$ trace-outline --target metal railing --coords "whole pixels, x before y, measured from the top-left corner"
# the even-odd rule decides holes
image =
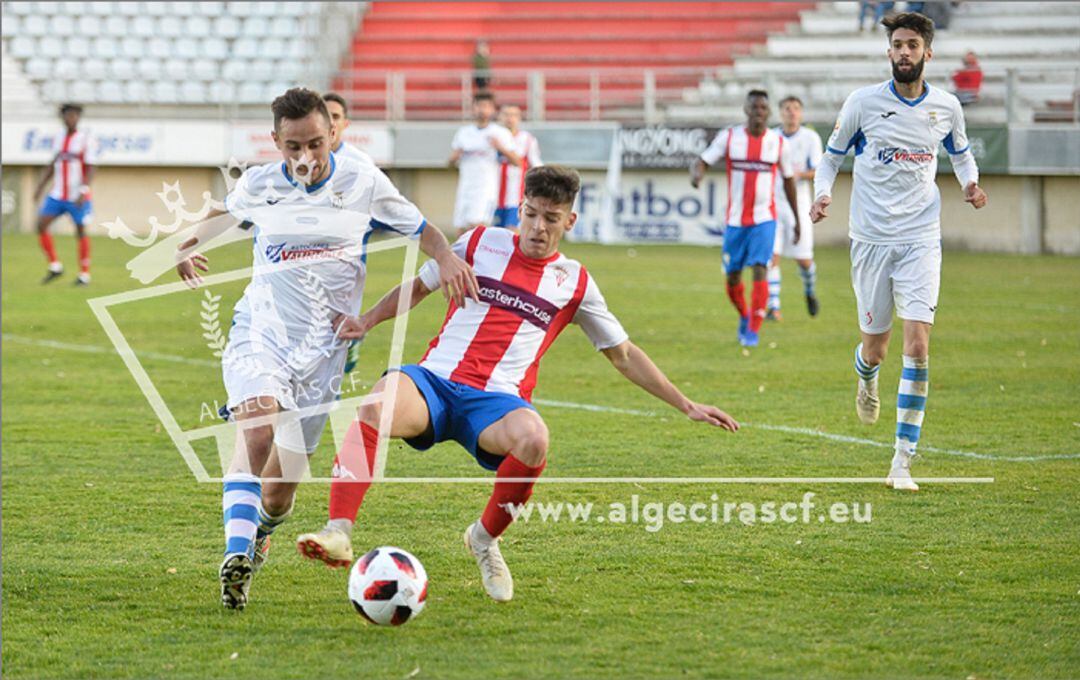
[[[485,88],[497,94],[500,102],[520,105],[531,120],[578,120],[597,121],[613,119],[659,122],[663,107],[670,103],[683,102],[685,91],[696,89],[702,80],[715,74],[713,68],[670,68],[636,69],[611,67],[586,69],[499,69],[486,72],[467,70],[414,70],[381,73],[361,70],[344,71],[338,75],[339,88],[349,99],[356,117],[392,121],[469,117],[472,97],[481,87],[478,79],[487,80]]]

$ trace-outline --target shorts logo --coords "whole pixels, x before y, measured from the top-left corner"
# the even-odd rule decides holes
[[[865,313],[867,326],[873,323],[873,317],[870,311],[866,311]]]
[[[886,165],[896,162],[907,161],[920,164],[926,164],[934,161],[934,155],[931,151],[923,149],[908,150],[897,147],[888,147],[880,150],[877,157],[880,162]]]

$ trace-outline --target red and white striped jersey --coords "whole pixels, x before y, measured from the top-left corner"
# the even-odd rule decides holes
[[[702,161],[712,166],[721,159],[726,159],[728,202],[725,225],[744,227],[775,220],[777,215],[774,189],[778,172],[784,178],[794,176],[788,149],[783,136],[774,130],[766,129],[762,135],[757,137],[750,135],[745,125],[738,125],[719,132],[701,156]]]
[[[521,202],[524,191],[524,175],[530,168],[542,165],[539,146],[535,137],[527,131],[520,130],[513,137],[513,143],[511,149],[522,158],[522,166],[515,166],[511,164],[500,154],[499,159],[500,165],[498,203],[499,208],[517,207]]]
[[[55,154],[53,186],[49,196],[55,199],[65,201],[77,201],[80,195],[80,190],[85,181],[87,166],[96,164],[96,159],[89,135],[80,130],[70,133],[65,133],[55,138],[53,150]]]
[[[608,308],[599,288],[581,264],[559,253],[544,259],[528,258],[518,248],[518,236],[508,230],[479,227],[463,235],[453,246],[454,251],[473,267],[479,283],[480,302],[468,299],[462,308],[451,302],[442,327],[419,363],[440,377],[482,390],[509,393],[530,400],[542,356],[561,331],[571,322],[581,327],[597,350],[618,346],[629,337]],[[439,270],[435,260],[428,260],[418,274],[429,291],[439,287]]]

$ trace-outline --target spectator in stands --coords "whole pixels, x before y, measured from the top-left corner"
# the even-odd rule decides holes
[[[487,90],[490,84],[491,79],[490,64],[490,50],[486,41],[482,40],[477,40],[473,56],[473,81],[476,92],[483,92]]]
[[[859,28],[860,32],[865,30],[865,19],[872,11],[873,15],[873,20],[870,26],[870,30],[875,30],[887,13],[893,10],[895,3],[894,1],[875,0],[861,0],[860,4],[859,21]]]
[[[962,105],[972,104],[979,100],[983,74],[975,53],[969,50],[963,58],[963,67],[952,74],[953,90]]]

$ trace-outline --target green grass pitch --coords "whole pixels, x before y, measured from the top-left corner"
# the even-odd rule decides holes
[[[110,345],[85,299],[136,287],[122,266],[135,250],[97,237],[93,287],[71,287],[72,275],[42,288],[43,263],[33,236],[3,236],[2,366],[3,671],[10,678],[126,677],[617,678],[635,677],[1064,678],[1080,674],[1080,459],[1052,457],[1080,453],[1080,260],[945,252],[941,303],[931,345],[931,388],[922,444],[955,453],[926,453],[916,466],[917,477],[994,477],[993,484],[926,484],[919,494],[898,494],[876,484],[541,484],[534,500],[582,502],[710,502],[798,501],[810,490],[818,503],[871,503],[870,524],[672,524],[652,533],[642,524],[520,522],[509,531],[503,549],[516,579],[516,598],[506,606],[488,601],[459,536],[485,504],[490,486],[385,484],[371,489],[353,537],[356,550],[398,544],[423,560],[431,581],[427,610],[402,629],[370,627],[354,613],[345,595],[346,574],[301,560],[291,541],[324,521],[327,485],[303,485],[291,520],[279,531],[245,613],[222,611],[216,578],[222,545],[220,486],[196,482],[118,356],[93,350]],[[565,252],[585,262],[633,339],[693,398],[718,404],[751,426],[733,435],[690,422],[621,378],[573,326],[543,360],[537,399],[655,412],[651,416],[539,406],[553,433],[547,476],[654,477],[883,477],[891,456],[889,449],[763,426],[801,428],[888,444],[892,437],[899,345],[882,368],[883,418],[870,428],[854,417],[851,355],[858,333],[845,251],[819,251],[820,317],[806,317],[795,267],[785,262],[784,322],[764,326],[761,348],[744,354],[735,341],[735,316],[723,292],[718,250],[684,247],[603,247],[569,244]],[[199,327],[200,292],[115,307],[116,318],[183,428],[199,426],[200,401],[220,399],[224,391]],[[386,473],[395,476],[479,476],[485,474],[453,443],[421,453],[393,444]],[[441,320],[443,303],[433,296],[411,317],[405,359],[416,360]],[[396,283],[401,254],[373,255],[366,303]],[[368,339],[359,371],[369,385],[386,365],[388,324]],[[215,272],[248,264],[245,246],[210,253]],[[218,286],[224,327],[242,285]],[[332,452],[328,434],[312,462],[316,472],[327,475]],[[57,246],[71,268],[75,243],[61,236]],[[182,364],[157,355],[196,359]]]

